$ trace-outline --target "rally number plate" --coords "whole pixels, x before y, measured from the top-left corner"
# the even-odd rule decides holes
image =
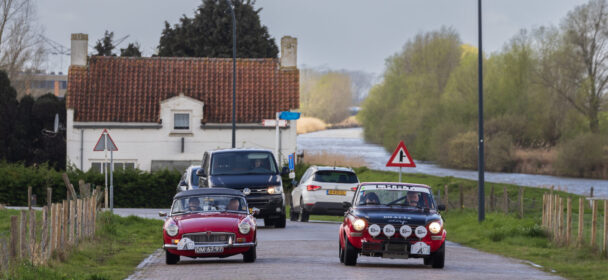
[[[340,195],[344,196],[346,195],[346,191],[344,190],[327,190],[327,194],[330,195]]]
[[[410,253],[412,254],[425,255],[429,255],[430,253],[430,246],[423,242],[417,242],[412,245],[411,244],[411,248]]]
[[[195,253],[199,254],[214,253],[221,253],[224,251],[224,247],[220,246],[212,246],[208,247],[196,247],[195,249]]]

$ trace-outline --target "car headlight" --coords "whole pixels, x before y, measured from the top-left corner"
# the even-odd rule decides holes
[[[177,235],[179,230],[178,226],[174,224],[171,224],[165,227],[165,231],[166,231],[168,235],[172,237]]]
[[[357,231],[361,231],[365,229],[366,224],[365,220],[358,218],[358,220],[357,218],[353,224],[353,229]]]
[[[278,194],[282,193],[282,187],[280,186],[269,186],[267,190],[268,194]]]
[[[440,233],[441,229],[441,224],[439,222],[435,221],[429,224],[429,230],[432,234],[436,234]]]
[[[251,227],[250,223],[244,220],[238,225],[239,231],[242,234],[248,234],[250,232],[251,228]]]

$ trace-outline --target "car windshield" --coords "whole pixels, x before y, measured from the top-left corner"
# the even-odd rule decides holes
[[[352,172],[344,171],[326,170],[322,170],[316,172],[313,180],[317,182],[323,182],[342,183],[346,183],[350,184],[354,183],[358,183],[357,176]]]
[[[197,196],[192,196],[182,197],[174,200],[171,213],[173,215],[197,212],[221,212],[225,211],[234,212],[243,212],[247,213],[247,203],[243,197],[226,195],[199,195]]]
[[[213,155],[211,165],[211,175],[224,175],[247,174],[277,174],[278,170],[275,163],[274,158],[270,152],[260,152],[254,151],[250,152],[244,151],[236,151],[234,152],[222,152]]]
[[[424,208],[435,209],[435,203],[431,194],[428,188],[418,186],[396,185],[390,185],[381,184],[377,185],[362,185],[355,199],[356,206],[371,206],[375,205],[390,206],[415,208],[424,209]]]
[[[199,178],[196,174],[196,172],[201,168],[193,168],[191,171],[191,185],[194,187],[198,187],[199,183]]]

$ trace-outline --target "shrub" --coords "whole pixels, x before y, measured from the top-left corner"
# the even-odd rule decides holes
[[[555,164],[557,175],[585,177],[592,178],[605,178],[608,174],[608,150],[605,146],[608,144],[605,136],[597,134],[586,133],[578,136],[568,141],[563,142],[559,145],[557,159]]]
[[[510,172],[513,170],[515,163],[515,151],[512,138],[509,134],[505,133],[497,133],[491,137],[487,137],[486,145],[485,150],[485,167],[487,171]]]
[[[464,133],[461,133],[449,140],[448,145],[447,156],[443,157],[442,163],[450,167],[464,169],[477,169],[477,133],[472,131]]]

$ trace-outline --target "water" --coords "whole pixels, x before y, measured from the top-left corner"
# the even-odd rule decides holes
[[[324,152],[362,158],[370,169],[392,171],[398,172],[398,168],[384,166],[391,156],[382,146],[367,143],[362,139],[363,128],[350,128],[321,131],[299,135],[297,139],[298,150],[307,153],[317,153]],[[542,175],[511,173],[485,172],[485,178],[486,182],[505,183],[524,186],[541,187],[554,186],[568,192],[581,195],[589,195],[590,188],[594,186],[594,196],[608,197],[608,180],[600,180],[562,177]],[[416,168],[402,168],[402,173],[420,173],[437,176],[452,176],[476,181],[478,177],[477,171],[469,170],[460,170],[444,168],[432,163],[416,161]]]

